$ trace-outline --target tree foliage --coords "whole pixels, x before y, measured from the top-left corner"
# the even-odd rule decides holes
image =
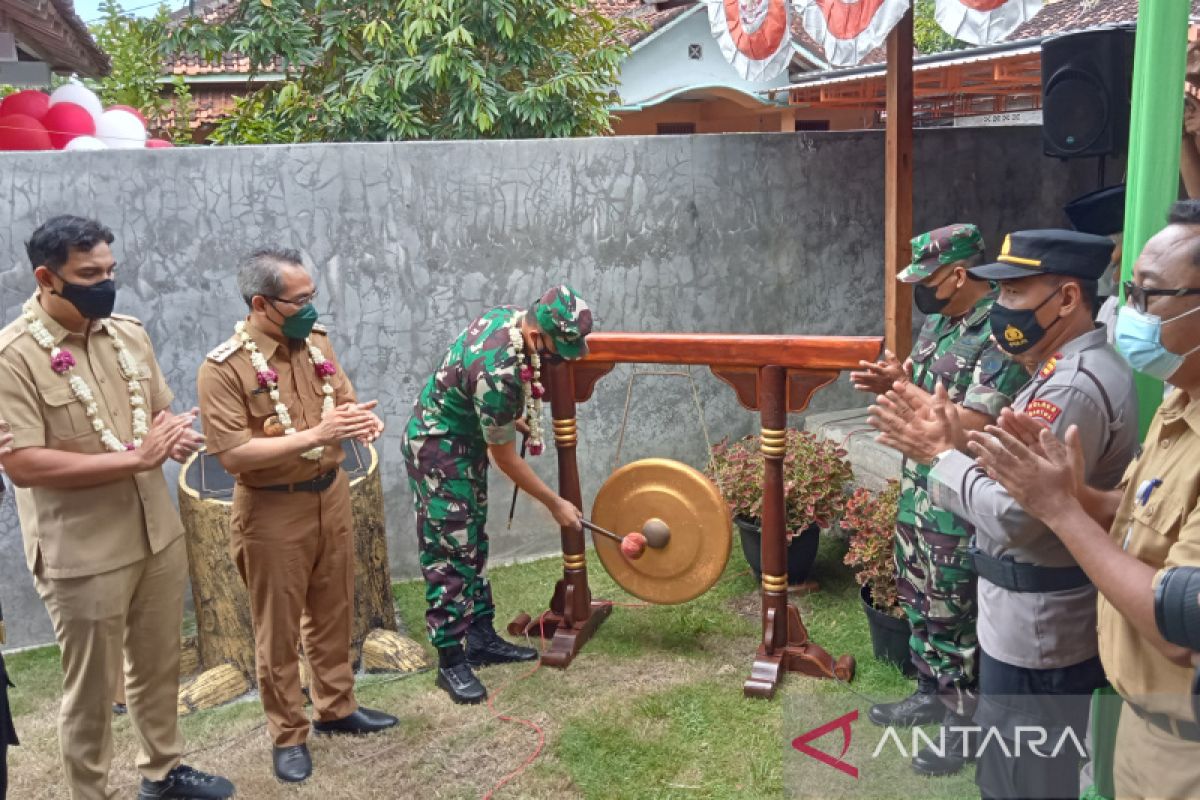
[[[914,7],[914,45],[920,55],[967,48],[970,44],[956,39],[941,28],[935,18],[935,0],[916,0]]]
[[[422,138],[525,138],[603,134],[611,129],[610,107],[621,63],[630,51],[620,36],[638,23],[610,20],[594,10],[588,0],[242,0],[233,15],[219,24],[191,18],[173,32],[169,46],[176,52],[196,53],[211,61],[227,51],[246,55],[257,73],[282,72],[286,77],[241,100],[232,116],[219,127],[213,139],[233,143],[384,140]]]

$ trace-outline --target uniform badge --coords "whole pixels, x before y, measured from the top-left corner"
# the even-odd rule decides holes
[[[1034,399],[1029,402],[1025,408],[1025,414],[1035,419],[1040,419],[1045,421],[1052,425],[1061,413],[1062,409],[1056,405],[1048,401],[1041,399]]]
[[[266,420],[263,425],[264,434],[268,437],[276,437],[283,436],[285,432],[285,428],[277,415],[273,415]]]
[[[1027,342],[1025,335],[1020,329],[1012,325],[1008,325],[1005,329],[1004,334],[1005,341],[1013,348],[1019,347],[1023,347]]]
[[[1042,368],[1039,373],[1039,377],[1043,379],[1047,379],[1053,375],[1057,367],[1057,359],[1061,357],[1061,353],[1057,353],[1049,359]]]

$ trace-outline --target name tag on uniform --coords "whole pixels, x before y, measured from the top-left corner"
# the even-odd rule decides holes
[[[1029,402],[1025,409],[1025,414],[1035,419],[1040,419],[1052,424],[1058,417],[1061,413],[1062,409],[1056,405],[1048,401],[1041,399],[1034,399]]]

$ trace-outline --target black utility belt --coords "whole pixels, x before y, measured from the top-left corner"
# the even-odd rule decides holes
[[[989,555],[972,545],[967,548],[976,572],[979,576],[1004,589],[1015,592],[1038,593],[1065,591],[1089,585],[1091,581],[1081,567],[1050,567],[1018,562],[1010,556],[999,558]]]
[[[1138,716],[1152,725],[1179,738],[1192,742],[1200,742],[1200,725],[1193,721],[1182,721],[1164,714],[1151,712],[1133,702],[1125,701]]]
[[[320,493],[329,488],[336,480],[340,471],[340,466],[310,480],[291,484],[281,484],[256,487],[248,487],[260,491],[291,493],[299,492]]]

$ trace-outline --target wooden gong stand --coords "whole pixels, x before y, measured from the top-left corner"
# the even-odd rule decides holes
[[[857,367],[860,360],[876,359],[883,341],[880,337],[761,336],[686,334],[598,333],[588,337],[590,353],[586,359],[549,366],[546,371],[557,451],[560,495],[582,508],[582,494],[578,469],[576,405],[590,399],[596,383],[619,363],[687,364],[705,366],[734,389],[742,407],[760,412],[764,462],[761,552],[763,636],[743,691],[747,696],[771,698],[785,671],[851,680],[855,661],[848,654],[836,659],[810,639],[797,609],[787,596],[785,510],[783,478],[787,414],[804,410],[816,390],[834,381],[842,370]],[[563,577],[556,583],[548,611],[534,619],[522,613],[508,626],[511,634],[550,639],[541,663],[565,669],[612,611],[612,605],[592,598],[588,583],[584,532],[564,528],[560,530],[564,565]]]

